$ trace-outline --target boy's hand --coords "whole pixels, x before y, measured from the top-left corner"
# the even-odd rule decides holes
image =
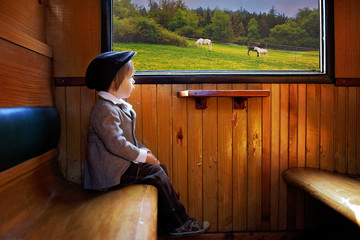
[[[160,165],[160,162],[159,161],[153,154],[149,153],[147,154],[146,163],[157,164],[155,165]]]

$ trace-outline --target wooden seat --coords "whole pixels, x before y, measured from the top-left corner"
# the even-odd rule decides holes
[[[0,186],[0,204],[1,208],[0,221],[0,239],[128,239],[156,239],[157,227],[157,191],[155,187],[147,185],[132,185],[104,192],[85,191],[80,185],[71,183],[63,179],[57,169],[57,163],[55,159],[15,179]]]
[[[314,197],[323,202],[355,223],[360,227],[360,182],[354,179],[344,175],[323,170],[307,168],[291,168],[284,171],[283,176],[286,181],[300,188],[309,193]]]

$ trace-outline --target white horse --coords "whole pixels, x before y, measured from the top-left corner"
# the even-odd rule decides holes
[[[258,52],[258,55],[259,57],[262,52],[265,56],[266,57],[268,57],[268,53],[266,49],[263,49],[258,47],[254,47],[254,50]]]
[[[209,39],[205,39],[201,38],[197,40],[196,43],[197,47],[200,43],[201,48],[203,44],[207,44],[208,46],[209,51],[211,48],[211,40]]]

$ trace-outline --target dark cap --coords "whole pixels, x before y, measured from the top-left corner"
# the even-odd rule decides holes
[[[85,78],[86,82],[86,86],[90,89],[94,89],[98,91],[106,91],[109,87],[118,70],[134,57],[137,53],[133,51],[122,51],[118,52],[110,51],[101,54],[96,57],[89,65],[87,69]]]

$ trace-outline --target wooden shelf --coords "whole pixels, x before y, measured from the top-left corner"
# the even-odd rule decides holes
[[[246,108],[246,102],[248,98],[255,97],[266,97],[270,96],[270,90],[185,90],[177,92],[177,96],[181,98],[195,98],[195,108],[200,110],[202,109],[206,109],[207,107],[206,103],[206,99],[210,97],[230,97],[234,98],[234,109],[242,109]]]

